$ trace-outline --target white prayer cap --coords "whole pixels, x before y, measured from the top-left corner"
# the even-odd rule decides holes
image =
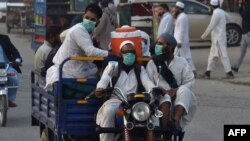
[[[123,25],[123,26],[120,27],[122,28],[129,28],[131,26],[127,25]]]
[[[219,0],[211,0],[210,3],[210,5],[214,6],[218,6],[219,4]]]
[[[129,40],[127,40],[123,41],[120,45],[120,51],[124,45],[129,44],[133,44],[131,45],[135,46],[134,42],[133,42]]]
[[[184,8],[184,3],[179,1],[177,1],[176,4],[177,7]]]

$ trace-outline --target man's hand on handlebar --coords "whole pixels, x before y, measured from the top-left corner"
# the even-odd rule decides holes
[[[95,96],[98,98],[102,98],[104,95],[104,89],[102,88],[97,88],[95,91]]]
[[[95,95],[97,98],[101,98],[105,95],[108,96],[112,94],[113,90],[113,88],[111,87],[109,87],[105,89],[103,88],[97,88],[95,91]]]
[[[152,90],[152,94],[156,96],[163,95],[165,94],[165,90],[161,89],[163,88],[158,87],[154,87]]]
[[[167,90],[168,95],[172,98],[175,99],[176,97],[176,95],[178,88],[173,89],[172,87],[171,89]]]

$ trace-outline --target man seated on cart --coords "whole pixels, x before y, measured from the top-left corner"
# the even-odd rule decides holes
[[[48,91],[52,91],[54,82],[58,81],[59,77],[59,65],[66,59],[72,56],[76,56],[87,57],[87,56],[100,57],[114,56],[114,53],[99,49],[93,46],[93,43],[90,35],[99,21],[102,15],[102,10],[98,5],[94,4],[89,4],[86,8],[83,17],[83,22],[77,24],[70,28],[66,36],[64,41],[53,59],[54,65],[47,70],[46,80],[46,84],[45,89]],[[73,60],[66,62],[63,68],[63,78],[92,78],[96,77],[97,69],[96,65],[91,61],[76,61]]]

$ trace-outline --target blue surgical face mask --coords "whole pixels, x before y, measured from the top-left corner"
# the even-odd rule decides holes
[[[83,21],[83,23],[82,23],[85,28],[88,32],[92,32],[94,30],[96,23],[96,22],[89,20],[84,18]]]
[[[136,57],[134,53],[125,53],[127,54],[122,54],[123,58],[123,63],[128,66],[130,66],[134,64],[135,63],[135,59]]]
[[[163,53],[162,49],[163,51],[163,45],[156,44],[155,47],[155,55],[159,55]]]

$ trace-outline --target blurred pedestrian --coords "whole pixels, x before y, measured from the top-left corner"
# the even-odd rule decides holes
[[[210,7],[212,8],[213,12],[210,22],[210,23],[205,31],[201,37],[201,39],[205,39],[211,31],[211,42],[212,40],[210,52],[208,60],[207,70],[206,71],[202,76],[203,77],[210,79],[210,72],[214,69],[216,61],[217,61],[219,57],[224,67],[226,74],[226,78],[234,78],[234,76],[231,70],[230,60],[229,59],[227,51],[226,29],[226,24],[229,18],[229,16],[225,11],[220,8],[219,3],[220,5],[219,0],[211,0],[210,3]]]
[[[114,4],[109,0],[101,0],[99,5],[102,9],[103,10],[103,14],[98,25],[96,27],[93,33],[93,38],[96,42],[97,41],[99,48],[106,50],[109,50],[109,44],[111,41],[111,32],[115,30],[115,29],[118,25],[117,22],[117,18],[116,14],[117,10]]]
[[[149,35],[145,32],[140,30],[138,30],[141,34],[142,42],[141,40],[142,44],[142,53],[143,57],[150,57],[151,55],[150,50],[149,52],[150,46],[150,39]]]
[[[159,5],[158,9],[159,11],[158,15],[160,18],[160,23],[159,25],[157,37],[158,37],[162,34],[164,33],[168,33],[172,35],[174,30],[174,19],[171,13],[170,13],[168,5],[164,3],[163,3]]]
[[[45,62],[47,58],[48,55],[52,49],[58,46],[60,46],[59,33],[60,35],[60,27],[58,26],[48,26],[47,29],[46,35],[46,39],[45,39],[43,44],[39,47],[34,56],[34,70],[44,77],[45,77],[46,72],[45,67]]]
[[[244,58],[248,47],[250,48],[250,1],[248,0],[239,0],[239,12],[242,17],[242,36],[241,45],[240,56],[238,58],[236,63],[232,66],[232,70],[236,72],[238,72],[239,69],[242,62]]]
[[[184,12],[184,6],[185,6],[183,2],[177,1],[173,11],[173,14],[176,19],[175,24],[174,32],[174,36],[177,41],[177,48],[175,48],[175,50],[174,54],[177,56],[178,56],[182,57],[186,59],[189,65],[195,76],[196,78],[196,69],[193,62],[190,48],[189,39],[189,24],[188,17]]]

